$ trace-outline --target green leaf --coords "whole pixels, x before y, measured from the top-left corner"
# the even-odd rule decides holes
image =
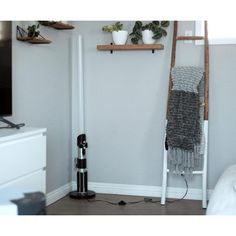
[[[114,28],[114,31],[117,31],[122,30],[123,26],[124,25],[119,22],[116,22],[113,28]]]
[[[157,31],[159,28],[157,25],[153,24],[150,25],[150,30],[153,32]]]
[[[123,26],[124,25],[119,22],[116,22],[115,24],[103,26],[102,29],[102,30],[106,32],[110,32],[122,30]]]
[[[162,28],[160,27],[156,27],[154,31],[152,32],[155,33],[153,34],[162,33]]]
[[[142,26],[142,22],[140,21],[136,21],[135,24],[136,27],[140,29]]]
[[[149,25],[147,24],[143,26],[142,27],[142,31],[145,30],[149,29]]]
[[[160,32],[157,33],[151,38],[156,39],[160,39],[162,37],[162,33]]]
[[[135,31],[135,37],[139,39],[143,38],[142,37],[142,35],[141,31],[137,31],[136,33]]]
[[[152,23],[148,23],[150,24],[147,24],[147,29],[152,30],[153,23],[152,25]]]
[[[142,31],[145,30],[151,30],[153,33],[154,34],[153,39],[159,39],[163,36],[166,36],[167,34],[166,30],[161,27],[165,27],[169,26],[169,21],[153,21],[150,23],[144,24],[140,21],[136,21],[133,27],[133,31],[128,35],[132,36],[131,38],[131,42],[134,44],[138,44],[139,40],[142,39]]]
[[[102,30],[106,32],[112,32],[113,30],[113,26],[111,25],[107,25],[103,27]]]
[[[152,21],[152,23],[158,26],[159,26],[159,23],[161,22],[157,21]]]
[[[161,26],[164,27],[168,27],[169,25],[169,21],[161,21]]]
[[[167,34],[166,30],[162,28],[161,31],[163,36],[167,36]]]
[[[136,38],[131,38],[131,42],[134,44],[138,44],[138,41],[140,41]]]

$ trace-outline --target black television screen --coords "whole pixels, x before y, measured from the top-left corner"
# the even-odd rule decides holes
[[[11,21],[0,21],[0,116],[7,116],[12,115],[12,25]]]

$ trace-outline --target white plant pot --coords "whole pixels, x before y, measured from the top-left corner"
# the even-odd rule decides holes
[[[150,30],[145,30],[143,31],[142,32],[142,39],[144,44],[153,44],[157,41],[151,37],[155,36],[154,35],[152,31]]]
[[[125,45],[127,40],[128,35],[128,31],[120,30],[122,31],[114,31],[112,32],[112,36],[114,44],[119,45]]]

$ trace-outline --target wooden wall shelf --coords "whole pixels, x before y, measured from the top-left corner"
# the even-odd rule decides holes
[[[44,38],[39,38],[23,37],[17,37],[17,40],[22,41],[23,41],[33,44],[47,44],[51,43],[51,41]]]
[[[58,30],[69,30],[74,29],[74,26],[73,26],[69,24],[64,23],[59,21],[58,22],[54,21],[56,22],[52,21],[39,21],[39,23],[45,26],[51,27]]]
[[[164,45],[162,44],[132,44],[120,45],[116,45],[110,44],[112,45],[97,45],[97,50],[106,51],[111,51],[109,52],[113,53],[113,51],[130,50],[152,50],[153,54],[155,50],[162,50],[164,49]]]
[[[30,43],[33,44],[47,44],[51,43],[51,41],[45,38],[41,35],[37,36],[39,37],[34,38],[26,36],[27,34],[27,32],[22,28],[18,26],[17,27],[17,40]]]
[[[58,22],[54,24],[50,27],[52,27],[58,30],[69,30],[74,29],[74,26],[70,25],[71,24],[67,24],[60,22]]]

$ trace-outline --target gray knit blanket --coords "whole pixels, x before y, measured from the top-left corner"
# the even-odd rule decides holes
[[[168,120],[166,132],[168,142],[168,146],[172,148],[179,148],[184,150],[193,151],[194,149],[194,144],[200,143],[201,134],[199,124],[199,98],[198,94],[194,93],[177,90],[173,90],[170,97],[169,101],[168,110],[167,120]]]
[[[181,173],[183,172],[192,174],[192,170],[201,169],[204,152],[203,117],[204,109],[201,105],[204,101],[204,86],[203,69],[201,68],[187,66],[189,67],[176,67],[172,69],[171,74],[173,85],[169,100],[167,118],[166,137],[168,148],[168,166],[171,172],[177,173]]]

